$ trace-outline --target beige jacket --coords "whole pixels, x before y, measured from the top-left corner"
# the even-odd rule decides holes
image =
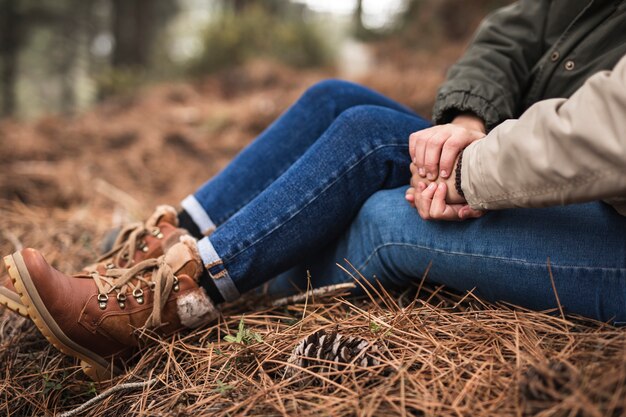
[[[599,200],[604,200],[615,207],[619,213],[626,216],[626,56],[624,56],[611,71],[603,71],[592,76],[568,99],[549,99],[538,102],[525,111],[518,120],[507,120],[495,128],[484,138],[468,146],[464,151],[461,176],[461,187],[470,206],[479,209],[500,209],[516,207],[541,207]]]

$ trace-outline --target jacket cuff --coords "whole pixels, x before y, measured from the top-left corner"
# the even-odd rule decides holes
[[[482,96],[466,90],[455,90],[444,93],[438,93],[433,112],[433,123],[440,124],[450,123],[459,113],[470,112],[481,118],[485,123],[487,132],[499,124],[506,118],[501,115],[493,104]]]
[[[483,180],[482,166],[478,151],[479,140],[466,147],[463,153],[463,163],[461,167],[461,187],[465,198],[467,202],[472,209],[479,210],[493,209],[494,207],[485,203],[486,198],[484,197],[489,195],[489,191],[486,186]]]

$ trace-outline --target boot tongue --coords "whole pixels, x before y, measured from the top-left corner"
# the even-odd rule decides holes
[[[197,281],[201,273],[202,263],[196,248],[195,247],[195,242],[192,238],[188,243],[187,239],[181,239],[181,241],[170,248],[164,256],[164,260],[171,268],[175,275],[186,275]]]
[[[159,226],[165,224],[169,224],[175,227],[179,226],[178,225],[178,219],[176,210],[172,207],[167,205],[161,205],[156,208],[154,212],[146,222],[146,227],[150,228],[152,227]]]

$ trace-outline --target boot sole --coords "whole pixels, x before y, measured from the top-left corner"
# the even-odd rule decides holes
[[[17,252],[11,255],[4,257],[4,261],[11,278],[24,306],[26,307],[27,313],[40,331],[50,343],[63,353],[81,359],[81,366],[85,374],[95,381],[101,381],[108,380],[122,372],[109,361],[77,344],[64,334],[45,306],[32,280],[24,262],[21,253]]]
[[[22,316],[27,318],[29,317],[26,306],[23,305],[20,299],[20,296],[14,292],[9,290],[4,287],[0,287],[0,304],[6,307],[10,310]]]

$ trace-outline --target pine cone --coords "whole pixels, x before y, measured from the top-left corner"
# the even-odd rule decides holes
[[[361,367],[375,366],[380,364],[380,351],[377,345],[373,344],[362,338],[351,336],[347,337],[336,332],[328,332],[324,330],[319,330],[302,340],[294,349],[288,361],[290,365],[286,371],[286,376],[294,376],[301,372],[301,368],[306,368],[315,372],[341,371],[351,364]]]
[[[540,410],[546,408],[551,404],[561,401],[572,393],[578,383],[576,370],[568,363],[553,360],[544,365],[540,365],[532,366],[523,374],[520,386],[521,397],[525,404],[525,415],[533,415]]]

